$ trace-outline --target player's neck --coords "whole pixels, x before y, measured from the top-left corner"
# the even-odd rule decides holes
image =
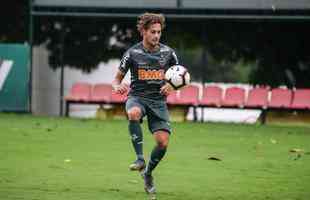
[[[159,49],[159,45],[156,45],[154,46],[144,40],[142,41],[143,45],[143,46],[147,51],[151,52],[155,52]]]

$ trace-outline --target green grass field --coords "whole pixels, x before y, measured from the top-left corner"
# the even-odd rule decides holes
[[[172,123],[174,131],[167,154],[154,173],[159,200],[289,200],[310,200],[310,128],[298,126],[273,126],[201,123]],[[147,199],[140,176],[136,173],[128,171],[128,166],[135,158],[128,135],[126,121],[107,121],[57,118],[35,117],[28,115],[0,114],[0,200],[138,200]],[[147,156],[154,144],[144,123],[145,152]],[[289,152],[293,149],[300,149],[300,152]],[[221,161],[209,159],[211,157],[217,158]]]

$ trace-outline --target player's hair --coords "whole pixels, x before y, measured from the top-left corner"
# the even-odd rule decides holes
[[[149,13],[144,13],[138,17],[137,25],[137,29],[142,36],[142,30],[147,30],[152,24],[159,23],[161,24],[161,29],[163,30],[165,26],[165,18],[163,14]]]

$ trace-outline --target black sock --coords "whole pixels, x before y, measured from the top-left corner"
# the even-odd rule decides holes
[[[152,151],[149,162],[148,161],[147,167],[145,173],[147,174],[151,174],[152,172],[164,156],[166,152],[167,148],[160,148],[159,146],[155,146],[155,147]]]
[[[133,120],[129,120],[129,132],[131,136],[131,140],[136,154],[138,159],[143,160],[144,160],[143,153],[143,136],[141,127],[139,121]]]

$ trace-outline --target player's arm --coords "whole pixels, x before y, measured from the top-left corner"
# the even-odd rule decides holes
[[[112,80],[112,85],[113,91],[117,93],[122,94],[126,93],[128,89],[127,85],[123,84],[122,83],[123,78],[124,80],[125,74],[120,70],[118,70],[115,76],[113,82]]]
[[[122,80],[123,80],[125,76],[128,71],[131,64],[130,52],[129,54],[128,50],[124,55],[121,60],[120,65],[116,74],[113,81],[112,80],[112,85],[113,91],[117,93],[122,94],[126,93],[128,89],[127,85],[123,84],[122,85]]]
[[[160,93],[166,96],[167,96],[175,89],[167,82],[166,81],[165,85],[162,86],[160,90]]]

